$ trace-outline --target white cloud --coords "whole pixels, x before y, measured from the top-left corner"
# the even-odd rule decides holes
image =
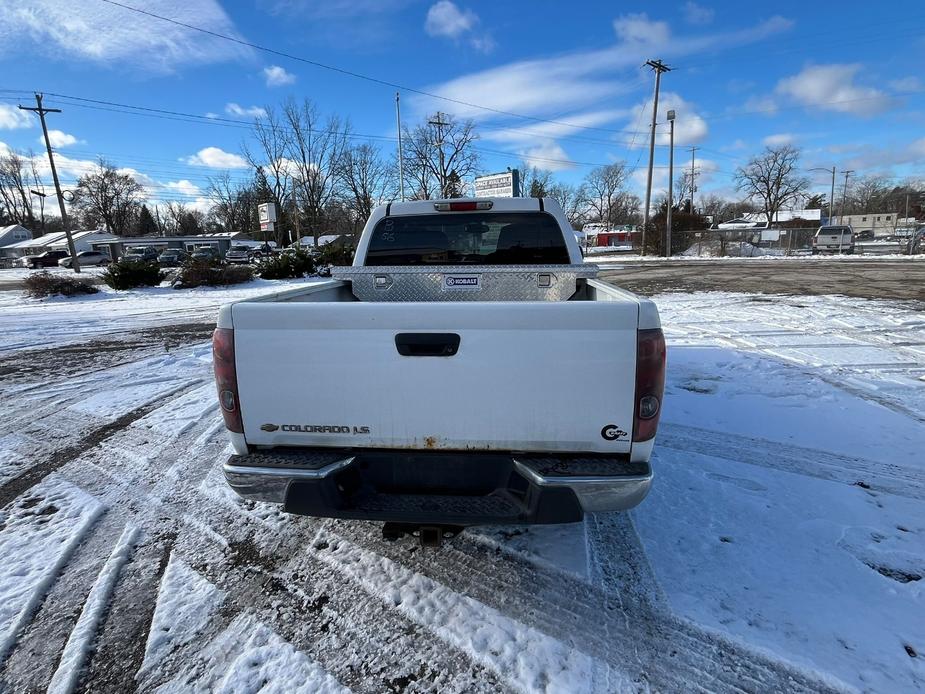
[[[794,134],[790,133],[779,133],[766,136],[761,142],[766,146],[771,147],[775,147],[792,144],[795,142],[796,138]]]
[[[695,106],[674,92],[662,92],[659,102],[657,121],[659,125],[656,131],[656,144],[667,146],[670,142],[670,130],[667,124],[667,111],[672,110],[676,111],[675,130],[675,147],[698,143],[705,139],[709,131],[709,127],[704,119],[697,111]],[[627,131],[633,131],[639,123],[651,124],[651,102],[639,102],[630,112],[627,127]],[[648,146],[649,139],[648,135],[643,136],[637,133],[634,147],[639,148]]]
[[[648,46],[662,46],[667,44],[670,38],[670,29],[667,22],[650,20],[645,13],[632,13],[616,18],[613,23],[618,38],[627,43],[638,44],[644,44]]]
[[[490,34],[485,34],[480,36],[473,36],[469,42],[474,49],[482,53],[487,54],[493,52],[496,46],[495,40],[493,38]]]
[[[444,37],[457,40],[467,37],[468,44],[477,51],[487,54],[492,52],[496,45],[492,36],[488,33],[476,34],[476,29],[480,22],[479,17],[470,9],[462,9],[450,0],[440,0],[429,8],[425,22],[425,30],[428,35],[436,37]]]
[[[888,109],[894,105],[894,101],[883,92],[875,88],[856,84],[855,80],[861,68],[861,64],[832,64],[828,65],[810,65],[797,74],[779,81],[776,90],[778,94],[791,98],[801,105],[812,108],[864,116],[872,115]]]
[[[470,10],[463,11],[455,4],[449,0],[441,0],[429,8],[425,22],[425,31],[432,36],[442,36],[452,38],[457,38],[463,34],[472,30],[479,21],[478,16]]]
[[[748,98],[744,104],[744,111],[751,113],[760,113],[769,116],[776,114],[778,110],[778,104],[772,97],[766,95],[762,96],[755,96]]]
[[[619,19],[623,39],[606,49],[577,51],[553,57],[519,61],[460,76],[442,84],[431,86],[427,90],[454,100],[480,104],[497,110],[562,119],[558,117],[563,111],[579,111],[591,104],[633,91],[642,83],[650,85],[650,75],[640,75],[639,66],[652,56],[653,45],[638,33],[655,24],[655,32],[666,36],[667,27],[658,30],[658,23],[635,15]],[[670,59],[711,50],[728,50],[765,39],[789,28],[793,24],[788,20],[775,16],[769,20],[742,30],[709,34],[702,32],[691,38],[674,37],[658,51],[663,58]],[[456,103],[452,106],[455,116],[462,118],[497,118],[498,114]],[[424,97],[412,97],[412,102],[422,115],[437,108],[446,108],[445,102]]]
[[[73,145],[82,142],[72,135],[56,129],[53,129],[48,131],[49,140],[53,148],[61,148]],[[39,137],[38,142],[43,145],[45,144],[44,137]]]
[[[566,114],[562,116],[562,122],[516,123],[510,127],[486,128],[479,132],[483,139],[501,142],[519,143],[525,144],[541,139],[554,140],[561,137],[580,132],[586,128],[598,126],[613,122],[628,115],[629,111],[625,109],[612,109],[591,111],[582,113]]]
[[[273,65],[263,69],[263,73],[267,87],[274,87],[290,85],[296,82],[296,76],[290,73],[280,66]]]
[[[228,114],[240,117],[257,118],[265,118],[267,114],[265,109],[259,106],[243,107],[236,103],[232,102],[226,104],[225,110]]]
[[[16,129],[33,127],[33,120],[29,112],[20,110],[17,106],[4,104],[0,104],[0,129]]]
[[[173,191],[182,195],[185,197],[193,197],[198,196],[201,192],[201,188],[185,178],[181,180],[168,182],[162,185],[165,189]]]
[[[890,88],[898,92],[916,92],[923,91],[925,88],[919,78],[914,76],[909,76],[891,81],[889,83]]]
[[[557,171],[571,169],[575,167],[565,150],[557,143],[551,140],[542,141],[535,146],[517,152],[527,164],[551,171]]]
[[[105,3],[80,3],[78,7],[60,0],[31,0],[27,5],[15,2],[0,2],[0,51],[40,50],[51,56],[62,60],[83,59],[109,66],[131,65],[133,69],[157,72],[170,72],[188,64],[205,64],[243,58],[251,54],[250,49],[173,24]],[[148,0],[143,5],[145,10],[221,34],[238,36],[233,23],[216,0]]]
[[[703,25],[711,23],[715,16],[715,11],[711,8],[704,7],[690,0],[684,6],[684,12],[686,21],[691,24],[698,25]]]
[[[227,152],[217,147],[211,146],[200,150],[195,154],[180,160],[192,166],[198,166],[221,169],[247,168],[249,165],[247,161],[238,154]]]

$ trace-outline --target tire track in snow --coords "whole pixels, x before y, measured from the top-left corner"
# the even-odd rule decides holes
[[[322,529],[311,544],[318,558],[360,585],[374,597],[434,634],[449,645],[466,653],[474,660],[493,671],[515,689],[525,692],[563,691],[590,692],[593,661],[589,656],[562,642],[517,621],[475,599],[456,592],[379,554],[367,550]]]
[[[198,490],[201,476],[219,469],[212,464],[180,467],[183,476],[172,480],[162,472],[176,456],[183,454],[190,440],[200,440],[213,429],[211,422],[202,422],[158,454],[146,467],[112,465],[99,449],[88,453],[89,458],[72,462],[62,473],[76,475],[79,464],[93,465],[101,474],[91,488],[114,507],[143,507],[146,527],[176,527],[176,548],[188,562],[234,598],[202,638],[222,631],[240,612],[253,612],[296,647],[304,649],[323,667],[357,691],[379,692],[401,682],[432,681],[448,692],[497,691],[505,689],[488,673],[449,649],[437,647],[428,634],[417,632],[413,624],[349,587],[340,575],[304,552],[318,524],[305,528],[305,520],[278,515],[277,519],[260,518],[266,506],[253,513],[245,511],[246,501],[223,507]],[[117,629],[120,622],[130,616],[118,608],[119,599],[130,600],[120,588],[108,623],[119,636],[103,637],[104,645],[92,664],[86,686],[120,690],[131,685],[131,674],[142,664],[139,656],[127,661],[123,654],[125,642],[145,642],[148,634],[136,628],[131,634]],[[175,654],[144,686],[166,683],[185,660],[198,657],[195,643],[188,651]],[[158,587],[150,576],[146,582],[151,609]],[[214,447],[216,452],[224,450],[224,441]],[[220,473],[213,481],[223,485]]]
[[[88,596],[75,626],[62,652],[58,667],[47,690],[49,694],[70,694],[74,689],[100,623],[103,614],[107,608],[120,572],[131,555],[133,545],[138,535],[138,529],[132,525],[127,525],[107,561],[97,578]]]
[[[200,384],[200,379],[179,385],[165,393],[159,394],[157,398],[89,432],[76,441],[52,452],[49,458],[33,465],[12,479],[0,486],[0,506],[7,504],[48,475],[80,456],[86,451],[104,442],[150,412],[161,406],[161,399],[181,393]]]
[[[660,425],[656,447],[662,447],[745,463],[857,486],[869,486],[872,490],[919,500],[925,499],[925,472],[905,467],[757,438],[714,431],[666,422]]]
[[[104,511],[104,506],[91,496],[63,480],[53,479],[45,482],[2,513],[2,529],[0,533],[0,599],[0,663],[4,662],[22,630],[30,623],[35,612],[44,600],[48,591],[79,545]]]
[[[332,526],[332,532],[351,542],[493,608],[504,615],[557,639],[567,634],[568,644],[610,665],[609,675],[621,688],[661,691],[689,691],[695,688],[713,692],[770,691],[822,692],[833,690],[813,676],[783,662],[766,657],[715,633],[702,629],[635,598],[640,591],[624,596],[598,586],[593,586],[568,573],[545,568],[507,556],[501,558],[477,542],[468,541],[464,534],[435,553],[409,552],[407,543],[384,543],[376,538],[377,529],[341,522]],[[649,599],[659,606],[657,594]]]

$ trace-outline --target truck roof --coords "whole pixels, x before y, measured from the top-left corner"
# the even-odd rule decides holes
[[[551,200],[526,197],[509,198],[505,197],[493,198],[485,197],[477,198],[462,198],[431,200],[397,201],[385,206],[387,215],[403,215],[434,214],[436,210],[435,205],[442,203],[488,202],[492,204],[490,211],[495,212],[507,212],[538,211],[543,210],[550,202],[558,208],[558,204]]]

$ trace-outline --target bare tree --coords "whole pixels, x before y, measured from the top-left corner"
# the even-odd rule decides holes
[[[551,171],[527,164],[522,162],[520,169],[520,179],[522,195],[528,197],[541,198],[550,196],[550,192],[555,183],[553,179],[553,174]]]
[[[845,214],[861,214],[869,212],[896,211],[894,210],[882,209],[890,191],[889,180],[882,176],[876,175],[869,175],[850,181],[849,183]]]
[[[5,223],[18,224],[31,229],[36,228],[36,220],[31,189],[37,189],[42,193],[42,182],[38,174],[34,156],[30,151],[26,157],[11,151],[0,158],[0,222]]]
[[[379,149],[369,144],[365,144],[348,148],[341,159],[340,178],[343,190],[344,204],[350,211],[353,219],[354,228],[369,218],[374,207],[386,200],[395,198],[395,182],[394,171],[390,164],[382,159]]]
[[[594,219],[609,224],[616,224],[616,218],[623,215],[617,213],[626,205],[625,192],[623,188],[628,176],[628,171],[624,162],[615,163],[595,168],[588,175],[585,180],[588,206]]]
[[[287,157],[291,146],[292,134],[286,123],[273,109],[268,107],[265,116],[254,120],[253,135],[256,145],[242,144],[242,150],[245,158],[255,171],[255,186],[258,192],[259,202],[271,202],[276,205],[278,214],[276,233],[276,242],[285,243],[285,234],[292,231],[293,220],[286,208],[286,204],[290,199],[293,183],[294,167]]]
[[[557,182],[551,184],[546,192],[546,196],[555,199],[562,208],[566,216],[575,229],[581,228],[587,218],[587,194],[584,185],[576,186]]]
[[[258,225],[257,212],[258,198],[255,185],[238,183],[233,180],[229,172],[225,171],[217,176],[209,178],[208,194],[214,203],[210,213],[215,223],[225,231],[232,232],[255,232]]]
[[[431,199],[436,196],[447,198],[462,196],[462,182],[477,171],[479,163],[478,155],[473,146],[478,137],[472,120],[462,122],[442,113],[443,125],[435,125],[428,121],[416,126],[412,132],[405,128],[403,136],[404,170],[407,186],[413,199]]]
[[[735,178],[737,189],[745,194],[748,199],[758,201],[770,225],[776,220],[777,212],[809,188],[809,179],[800,173],[799,165],[800,151],[793,146],[785,145],[778,147],[767,147],[763,153],[755,157],[745,166],[737,169]]]
[[[132,227],[139,212],[144,192],[143,186],[129,174],[121,173],[102,158],[98,160],[97,169],[80,177],[76,185],[74,205],[80,216],[82,223],[87,226],[97,226],[102,225],[112,233],[121,234]]]
[[[287,154],[294,168],[293,181],[296,190],[299,208],[304,215],[316,246],[323,229],[325,208],[337,197],[342,167],[341,161],[348,147],[350,125],[334,114],[322,119],[315,104],[306,98],[299,106],[294,100],[288,100],[284,106],[284,114],[291,133],[288,143]]]

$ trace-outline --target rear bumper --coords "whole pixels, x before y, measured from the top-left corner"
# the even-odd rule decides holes
[[[652,473],[648,463],[633,463],[625,456],[562,455],[554,457],[531,454],[402,451],[398,450],[273,449],[244,456],[232,455],[224,465],[225,480],[242,498],[281,504],[287,512],[310,516],[421,523],[469,525],[519,523],[558,523],[579,521],[586,512],[624,511],[634,507],[644,499],[651,485]]]

